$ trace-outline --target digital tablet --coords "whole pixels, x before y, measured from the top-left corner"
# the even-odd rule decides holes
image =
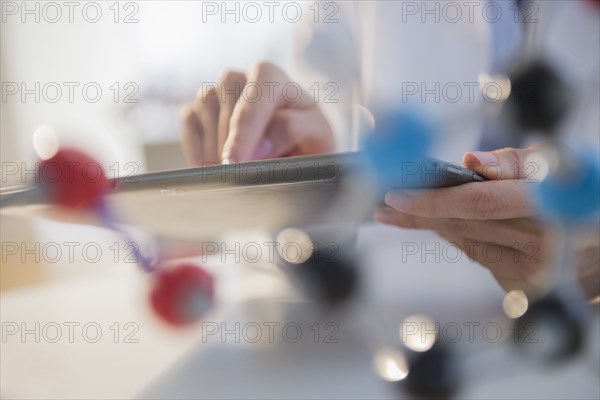
[[[213,238],[224,231],[244,229],[276,229],[284,227],[333,222],[360,222],[370,218],[382,199],[386,188],[378,188],[364,155],[360,153],[339,153],[335,154],[283,158],[224,165],[215,165],[122,177],[111,181],[107,202],[115,210],[121,221],[138,226],[156,234],[185,239]],[[478,174],[455,164],[430,159],[418,165],[408,164],[397,185],[401,188],[420,188],[445,187],[486,180]],[[34,187],[5,188],[0,194],[3,213],[16,208],[34,215],[53,216],[53,208],[45,204],[38,188]]]

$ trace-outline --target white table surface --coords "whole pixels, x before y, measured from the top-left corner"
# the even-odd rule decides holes
[[[219,340],[202,343],[201,325],[182,332],[167,328],[153,318],[147,307],[148,280],[134,266],[110,264],[103,272],[56,280],[34,287],[0,293],[1,323],[25,323],[30,329],[38,321],[42,326],[52,322],[98,323],[104,334],[97,343],[87,343],[77,329],[72,344],[64,338],[55,344],[42,339],[38,344],[29,334],[24,341],[17,335],[9,336],[1,344],[0,392],[3,398],[269,398],[378,398],[405,397],[403,393],[373,374],[371,356],[359,329],[345,327],[353,319],[343,315],[327,315],[341,327],[339,343],[295,346],[288,343],[260,345]],[[396,336],[398,327],[392,320],[420,312],[446,322],[478,321],[483,324],[500,318],[503,293],[485,269],[463,257],[457,262],[410,259],[401,263],[402,241],[431,244],[445,243],[428,232],[406,231],[368,224],[359,230],[358,250],[363,262],[361,300],[369,313],[381,313],[389,323],[382,328],[389,337]],[[598,320],[595,312],[590,344],[582,357],[573,362],[548,369],[529,364],[515,357],[506,345],[490,346],[485,352],[473,344],[462,344],[459,351],[467,357],[470,374],[459,395],[468,398],[598,398],[600,394],[598,379]],[[256,315],[248,312],[248,303],[265,314],[260,315],[284,322],[296,319],[307,323],[322,316],[306,305],[299,314],[284,317],[281,311],[299,297],[273,266],[272,275],[239,265],[227,265],[211,260],[209,266],[218,276],[218,306],[205,321],[233,323],[251,321]],[[136,323],[138,343],[125,343],[122,336],[116,344],[110,327],[115,323]]]

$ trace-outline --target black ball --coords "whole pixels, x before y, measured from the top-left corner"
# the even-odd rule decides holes
[[[510,110],[511,117],[519,128],[524,131],[537,131],[550,135],[565,116],[569,108],[570,96],[568,88],[555,71],[546,64],[541,62],[536,62],[518,69],[511,75],[511,91],[507,102],[508,110]]]
[[[556,296],[550,295],[538,300],[531,304],[525,314],[515,321],[514,339],[520,350],[519,353],[534,357],[542,361],[553,362],[566,360],[578,354],[584,343],[584,329],[582,316],[575,307],[571,306]]]
[[[292,267],[296,276],[301,280],[306,292],[312,297],[319,301],[329,304],[337,304],[349,299],[355,293],[358,283],[358,271],[355,265],[351,262],[349,258],[330,250],[323,250],[326,248],[320,248],[315,250],[305,262]]]
[[[421,353],[414,353],[406,379],[401,382],[403,388],[411,395],[418,398],[451,398],[459,389],[461,382],[461,367],[460,362],[447,343],[438,342],[428,351]]]

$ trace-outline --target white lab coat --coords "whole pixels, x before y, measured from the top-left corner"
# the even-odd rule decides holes
[[[450,2],[442,0],[422,2],[408,1],[358,1],[338,2],[337,23],[311,23],[310,39],[303,29],[298,40],[303,46],[297,53],[298,69],[308,84],[333,82],[341,88],[334,98],[340,102],[322,104],[336,132],[339,150],[354,150],[359,146],[360,136],[368,133],[369,112],[385,108],[417,110],[435,123],[438,127],[433,155],[450,161],[459,161],[465,151],[479,148],[486,110],[489,104],[481,93],[483,74],[506,72],[523,40],[521,21],[527,17],[536,28],[538,38],[532,47],[551,62],[576,90],[578,98],[573,107],[582,108],[583,97],[587,96],[585,117],[577,124],[566,122],[561,134],[571,140],[584,138],[599,152],[598,137],[598,12],[582,1],[540,1],[515,20],[513,2],[504,0],[486,7],[487,1],[467,2]],[[420,14],[423,9],[438,10],[438,21],[435,14]],[[499,4],[504,15],[499,19],[493,14]],[[591,81],[595,83],[595,89],[583,90]],[[456,3],[462,12],[462,17],[456,18]],[[415,83],[419,89],[415,95],[407,89],[414,91]],[[415,4],[419,11],[413,15]]]

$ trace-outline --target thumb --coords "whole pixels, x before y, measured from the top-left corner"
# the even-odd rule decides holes
[[[491,180],[524,179],[527,175],[527,159],[529,155],[537,151],[537,145],[523,149],[505,148],[489,152],[475,151],[465,153],[463,157],[463,162],[466,167],[479,173]]]

